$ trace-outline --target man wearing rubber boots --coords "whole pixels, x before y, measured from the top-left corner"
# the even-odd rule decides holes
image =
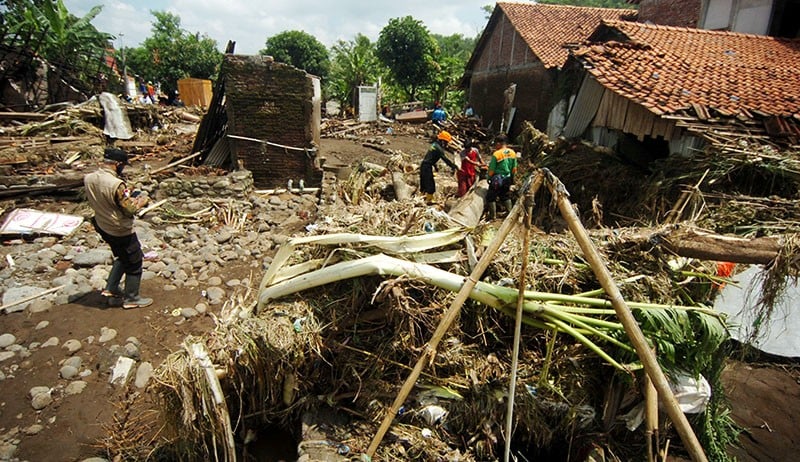
[[[490,219],[496,219],[497,203],[498,200],[502,202],[507,211],[511,211],[512,203],[510,196],[510,189],[514,181],[514,178],[517,171],[517,159],[516,152],[507,146],[508,140],[506,135],[501,133],[495,138],[495,150],[490,160],[488,169],[489,183],[489,187],[486,199],[489,205],[489,209]]]
[[[95,214],[91,221],[95,228],[104,240],[111,248],[114,259],[103,295],[115,299],[122,298],[122,307],[128,309],[149,306],[154,300],[139,296],[142,271],[143,251],[133,227],[135,213],[147,203],[147,197],[138,196],[129,189],[121,178],[122,170],[129,162],[127,153],[117,148],[106,148],[103,160],[97,171],[87,174],[84,179],[84,183],[87,199]],[[120,284],[123,274],[125,278],[125,289],[121,291]]]

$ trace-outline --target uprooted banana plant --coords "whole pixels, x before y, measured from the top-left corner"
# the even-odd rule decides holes
[[[372,275],[409,277],[452,292],[459,292],[466,276],[452,273],[426,263],[423,252],[455,243],[467,236],[468,229],[459,228],[420,236],[388,237],[353,234],[336,234],[290,239],[279,251],[262,281],[256,306],[262,310],[272,301],[287,295],[338,281]],[[611,365],[621,370],[630,371],[641,367],[627,339],[622,325],[614,320],[614,311],[610,301],[601,297],[602,291],[581,295],[568,295],[530,291],[524,291],[523,323],[530,326],[566,333],[590,349]],[[710,308],[628,302],[640,323],[645,334],[659,353],[659,359],[667,369],[688,369],[698,372],[706,366],[710,356],[728,337],[725,322]],[[518,293],[516,289],[479,281],[469,295],[471,299],[514,317]],[[294,252],[303,245],[336,246],[325,258],[317,258],[286,266]],[[617,347],[616,358],[598,342]],[[368,251],[380,253],[364,256]],[[434,252],[439,257],[443,252]]]

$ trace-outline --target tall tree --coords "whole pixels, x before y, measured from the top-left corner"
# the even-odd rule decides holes
[[[180,16],[162,11],[150,11],[156,19],[152,26],[152,35],[144,40],[141,47],[126,50],[127,65],[145,79],[161,82],[162,90],[168,93],[176,89],[178,80],[187,77],[209,79],[214,78],[222,59],[222,53],[218,50],[216,41],[205,35],[193,34],[183,30],[180,25]]]
[[[258,52],[262,55],[271,55],[278,61],[290,64],[298,68],[305,70],[309,73],[318,76],[324,80],[327,76],[330,66],[329,56],[326,47],[313,36],[305,32],[296,30],[282,32],[267,39],[265,48]]]
[[[463,92],[455,92],[458,88],[458,82],[464,72],[466,64],[474,48],[476,39],[466,38],[461,34],[455,34],[448,36],[434,34],[432,35],[438,46],[438,54],[435,64],[437,71],[434,75],[430,86],[432,99],[439,101],[452,112],[459,109],[463,106]],[[456,99],[451,99],[451,95],[457,95]]]
[[[430,84],[436,71],[434,56],[437,50],[436,43],[423,23],[410,16],[402,18],[394,18],[381,30],[377,43],[377,55],[379,59],[390,71],[390,75],[396,84],[402,88],[410,101],[416,99],[418,89]]]
[[[344,106],[356,105],[356,91],[358,86],[375,82],[381,74],[380,64],[375,53],[375,46],[368,37],[358,33],[354,40],[347,42],[340,40],[331,48],[331,68],[326,85],[326,90],[329,98],[337,100]]]

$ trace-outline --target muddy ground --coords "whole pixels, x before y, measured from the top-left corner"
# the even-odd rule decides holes
[[[80,354],[92,374],[83,379],[88,384],[82,393],[59,400],[39,411],[33,410],[28,393],[33,386],[54,386],[59,382],[58,365],[68,354],[61,346],[31,350],[31,355],[23,360],[16,359],[0,362],[6,378],[0,382],[0,431],[6,448],[12,443],[16,449],[3,460],[54,461],[78,461],[94,456],[105,456],[100,440],[107,436],[107,429],[113,426],[114,416],[127,398],[123,388],[111,385],[105,359],[109,346],[96,341],[89,343],[86,339],[97,339],[104,327],[113,327],[118,333],[118,343],[132,336],[139,340],[141,361],[150,361],[155,367],[190,334],[200,334],[213,327],[213,306],[206,314],[186,319],[172,315],[175,309],[193,305],[203,299],[199,288],[180,287],[175,290],[165,290],[163,280],[150,280],[143,283],[142,293],[157,300],[152,306],[136,310],[108,308],[99,293],[91,293],[71,304],[59,305],[40,313],[20,312],[0,315],[0,334],[11,332],[23,346],[57,337],[63,342],[70,338],[84,341]],[[741,446],[730,450],[740,461],[781,461],[794,459],[800,448],[800,383],[800,375],[794,363],[751,363],[731,361],[724,377],[736,421],[743,427]],[[359,140],[322,139],[320,152],[328,165],[348,165],[361,160],[384,164],[390,156],[362,146]],[[270,449],[250,459],[266,461],[292,460],[294,447],[290,437],[273,433],[274,438],[262,434],[262,442]],[[415,135],[386,136],[388,148],[414,155],[421,159],[428,142],[425,136]],[[219,275],[226,280],[252,278],[254,268],[248,263],[227,262]],[[449,183],[441,188],[447,193],[454,184]],[[257,273],[250,283],[257,283],[261,275]],[[49,323],[46,328],[38,329],[43,320]],[[3,205],[7,211],[14,205],[7,202]],[[132,390],[131,393],[146,393],[146,390]],[[9,241],[3,246],[14,246]],[[183,155],[189,152],[169,153]]]

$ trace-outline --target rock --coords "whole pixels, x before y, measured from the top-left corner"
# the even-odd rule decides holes
[[[40,410],[46,407],[53,402],[53,400],[50,389],[45,392],[41,392],[33,396],[31,403],[32,407],[37,410]]]
[[[79,356],[73,356],[71,357],[66,359],[63,363],[64,366],[71,366],[75,368],[76,369],[80,369],[82,365],[82,358]]]
[[[40,424],[34,424],[22,430],[25,435],[35,435],[42,431],[44,428],[44,426]]]
[[[163,286],[163,290],[168,292],[177,290],[177,286],[173,284],[167,284]]]
[[[54,306],[53,299],[50,297],[44,297],[32,301],[27,309],[28,312],[33,314],[48,311]]]
[[[113,262],[113,255],[110,249],[93,249],[86,252],[76,254],[72,261],[75,266],[82,267],[93,267],[99,265],[109,264]]]
[[[221,304],[226,294],[225,290],[219,287],[209,287],[207,291],[207,296],[211,305]]]
[[[66,349],[71,354],[72,354],[78,351],[82,348],[82,345],[80,341],[75,339],[71,339],[67,341],[62,345],[62,348]]]
[[[0,460],[5,461],[14,459],[14,455],[17,449],[17,445],[13,444],[9,442],[4,443],[0,444]]]
[[[218,244],[222,244],[228,242],[232,237],[232,233],[228,230],[223,228],[214,238]]]
[[[208,278],[207,283],[209,286],[220,286],[222,283],[222,279],[219,277],[213,276],[215,277]]]
[[[112,374],[110,379],[110,383],[122,385],[126,383],[128,379],[130,372],[136,362],[132,359],[124,356],[120,356],[112,370]]]
[[[124,353],[123,354],[127,357],[136,360],[140,359],[140,350],[138,345],[129,342],[124,345],[123,349]]]
[[[38,295],[45,291],[46,289],[34,286],[23,286],[17,287],[8,288],[3,294],[2,301],[2,305],[5,306],[24,299]],[[25,310],[31,303],[30,301],[5,308],[6,313],[20,312]]]
[[[62,378],[69,380],[77,376],[79,371],[74,366],[68,365],[63,365],[60,370],[59,373]]]
[[[0,362],[2,362],[14,357],[16,353],[12,351],[3,351],[1,352],[0,353]]]
[[[137,369],[135,381],[134,383],[137,388],[145,388],[151,377],[152,376],[153,368],[152,364],[148,362],[142,362]]]
[[[79,462],[110,462],[109,460],[104,458],[98,457],[93,457],[85,459]]]
[[[16,341],[16,336],[10,333],[5,333],[1,335],[0,336],[0,348],[5,348],[15,343]]]
[[[164,262],[160,261],[156,261],[158,262],[154,262],[147,267],[147,270],[153,272],[157,274],[163,271],[167,268],[167,266]]]
[[[117,332],[114,328],[102,327],[100,337],[98,341],[101,343],[105,343],[113,339],[117,336]]]
[[[50,337],[48,340],[43,343],[42,342],[41,348],[49,347],[58,345],[60,341],[57,337]]]
[[[206,313],[208,309],[208,307],[205,303],[199,302],[201,303],[196,304],[194,308],[197,313],[202,314]]]
[[[49,327],[49,321],[45,320],[41,321],[36,325],[35,330],[40,330],[46,328],[48,325]]]
[[[231,287],[236,287],[240,285],[241,283],[242,282],[238,279],[232,279],[226,282],[226,286]]]
[[[195,309],[191,308],[182,308],[181,311],[181,315],[185,318],[190,318],[198,315],[198,313]]]
[[[38,394],[48,392],[50,391],[50,388],[45,386],[37,386],[31,388],[28,393],[28,398],[32,398]]]
[[[69,383],[64,391],[65,395],[70,396],[79,394],[83,392],[87,385],[87,382],[79,380],[77,380]]]

